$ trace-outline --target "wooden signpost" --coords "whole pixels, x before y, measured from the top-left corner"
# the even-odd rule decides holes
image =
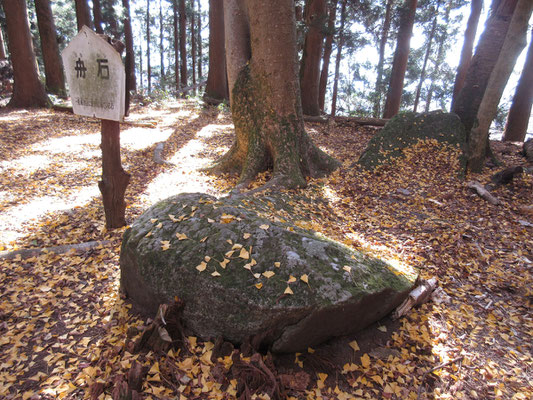
[[[62,57],[74,112],[75,114],[97,118],[101,119],[102,179],[98,184],[102,195],[107,228],[111,229],[126,226],[124,195],[131,176],[121,167],[120,146],[120,122],[123,121],[125,109],[125,72],[119,52],[107,41],[85,25],[71,41],[62,53]]]

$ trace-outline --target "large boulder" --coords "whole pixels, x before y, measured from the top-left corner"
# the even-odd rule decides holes
[[[357,252],[330,240],[281,222],[273,222],[258,215],[265,204],[279,199],[218,199],[204,194],[182,194],[157,203],[139,217],[125,233],[120,257],[122,289],[138,309],[151,316],[155,314],[159,304],[173,301],[176,295],[185,303],[182,323],[196,335],[207,339],[220,337],[237,344],[249,340],[278,352],[299,351],[333,337],[348,334],[363,328],[385,316],[401,303],[412,288],[416,276],[399,271],[384,262]]]
[[[421,140],[434,140],[448,145],[460,147],[464,154],[466,150],[466,134],[464,126],[457,115],[453,113],[445,113],[440,110],[426,113],[417,113],[409,112],[401,113],[392,118],[369,142],[365,150],[357,162],[365,169],[372,169],[403,155],[403,149],[416,144]],[[466,158],[462,156],[461,165],[462,170],[466,167]]]

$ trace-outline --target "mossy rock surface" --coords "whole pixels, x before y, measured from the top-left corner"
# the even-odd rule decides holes
[[[441,143],[459,147],[464,154],[466,150],[466,134],[464,126],[457,115],[453,113],[445,113],[440,110],[427,113],[417,113],[409,112],[401,113],[391,119],[369,142],[366,149],[358,160],[358,164],[365,169],[373,169],[403,155],[403,150],[422,140],[433,139]],[[463,170],[466,165],[466,158],[462,155],[460,166]]]
[[[268,201],[282,208],[286,204],[280,196],[266,199],[219,199],[203,194],[182,194],[157,203],[136,220],[125,233],[121,253],[121,288],[135,305],[146,314],[153,317],[159,304],[173,301],[176,295],[185,302],[183,322],[195,335],[206,339],[220,337],[237,344],[251,339],[278,352],[300,351],[333,337],[357,331],[387,315],[405,299],[414,284],[415,274],[400,273],[383,261],[360,253],[325,238],[282,222],[273,222],[259,216]],[[293,294],[286,293],[288,286]]]

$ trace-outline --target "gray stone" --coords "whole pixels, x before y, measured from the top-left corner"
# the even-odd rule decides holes
[[[369,142],[366,149],[358,160],[358,164],[365,169],[372,169],[403,155],[402,151],[406,148],[415,144],[420,140],[429,139],[434,139],[442,143],[460,147],[464,153],[466,149],[466,134],[464,126],[457,115],[453,113],[445,113],[440,110],[427,113],[418,113],[409,112],[401,113],[392,118]],[[466,158],[462,156],[461,165],[463,171],[466,166]]]
[[[413,286],[416,276],[400,274],[391,266],[382,261],[354,251],[340,244],[282,222],[273,222],[259,216],[263,213],[266,200],[256,199],[219,199],[203,194],[182,194],[157,203],[139,217],[125,233],[120,257],[121,273],[121,288],[135,305],[145,314],[153,317],[159,304],[172,301],[176,296],[184,301],[183,324],[196,335],[205,339],[220,337],[237,344],[250,339],[277,352],[300,351],[333,337],[353,333],[384,317],[402,302]],[[223,268],[220,264],[225,258],[231,261]],[[203,261],[206,265],[205,271],[197,268]],[[186,235],[187,239],[178,240],[177,234]],[[293,294],[283,294],[289,285]],[[163,250],[165,241],[169,242],[169,249]],[[269,279],[267,270],[276,273]]]

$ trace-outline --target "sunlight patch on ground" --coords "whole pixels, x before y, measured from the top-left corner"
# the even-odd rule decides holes
[[[134,127],[121,132],[121,147],[126,148],[133,151],[147,148],[158,142],[166,141],[173,132],[173,129],[163,129],[163,130],[138,127]]]
[[[77,135],[66,136],[55,138],[33,145],[31,149],[33,151],[45,151],[53,154],[72,153],[78,154],[81,153],[87,154],[87,149],[83,147],[88,145],[99,146],[101,142],[100,134],[85,134]],[[88,151],[92,154],[95,151]]]
[[[49,157],[41,155],[30,155],[14,160],[4,161],[0,162],[0,172],[6,172],[3,170],[12,169],[18,169],[20,174],[28,175],[40,169],[44,169],[48,167],[53,162]]]
[[[7,244],[24,235],[23,225],[27,223],[42,217],[48,213],[67,210],[84,205],[96,196],[100,194],[97,185],[84,187],[80,190],[72,193],[68,196],[45,196],[34,199],[27,203],[13,208],[0,214],[0,243]]]
[[[216,124],[211,124],[202,128],[197,134],[198,137],[206,138],[210,138],[211,137],[216,133],[220,133],[226,129],[228,129],[233,128],[233,124],[220,125]]]

